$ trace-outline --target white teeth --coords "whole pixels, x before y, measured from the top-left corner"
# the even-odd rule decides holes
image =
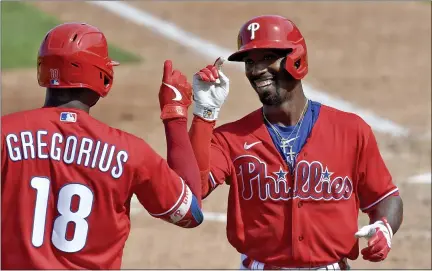
[[[256,86],[259,87],[264,87],[269,85],[272,84],[272,80],[266,80],[262,81],[255,81]]]

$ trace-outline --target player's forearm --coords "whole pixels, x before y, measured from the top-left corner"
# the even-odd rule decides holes
[[[199,167],[201,171],[205,170],[209,170],[210,164],[210,153],[211,141],[214,125],[215,127],[215,121],[211,122],[206,121],[201,118],[197,116],[194,116],[191,127],[189,131],[189,135],[190,139]]]
[[[201,205],[201,200],[202,196],[201,189],[200,173],[187,131],[187,120],[183,118],[181,119],[177,119],[165,120],[164,123],[167,145],[167,161],[169,165],[178,175],[182,177],[197,199],[200,207]]]
[[[371,224],[379,220],[383,217],[386,217],[388,222],[392,229],[393,234],[397,232],[403,220],[403,204],[402,199],[398,196],[390,196],[377,204],[376,208],[369,213],[370,223]]]
[[[189,135],[192,146],[200,171],[202,187],[202,193],[207,194],[209,190],[208,183],[209,183],[208,179],[210,170],[210,158],[211,140],[213,132],[213,129],[215,125],[215,121],[211,122],[206,121],[199,117],[194,116],[191,127],[189,131]]]

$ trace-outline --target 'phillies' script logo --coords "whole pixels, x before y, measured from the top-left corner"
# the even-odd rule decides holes
[[[304,160],[297,163],[295,170],[295,176],[293,186],[289,186],[286,179],[287,173],[281,168],[276,172],[268,172],[266,163],[260,161],[257,157],[250,155],[245,155],[239,157],[234,160],[234,165],[236,169],[241,195],[245,200],[249,200],[253,197],[258,197],[262,200],[287,200],[295,198],[319,200],[345,200],[350,198],[353,191],[353,185],[348,176],[342,177],[339,176],[331,178],[332,173],[318,161],[309,162]]]

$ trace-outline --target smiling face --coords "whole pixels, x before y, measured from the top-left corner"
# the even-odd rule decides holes
[[[295,79],[286,71],[285,66],[287,51],[284,50],[260,49],[256,49],[247,53],[243,60],[245,63],[245,73],[251,84],[259,96],[261,102],[265,105],[276,106],[281,104],[289,97],[289,93],[292,91],[299,81]]]

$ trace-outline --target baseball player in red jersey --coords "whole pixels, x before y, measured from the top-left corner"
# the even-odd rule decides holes
[[[2,165],[1,178],[2,192],[1,257],[2,269],[120,269],[123,249],[130,230],[129,212],[131,198],[134,193],[143,206],[153,217],[162,219],[180,227],[189,228],[198,226],[203,220],[201,205],[200,174],[188,135],[187,126],[187,109],[191,103],[192,89],[185,76],[176,70],[172,71],[172,61],[165,62],[163,79],[159,94],[161,117],[165,126],[168,148],[168,164],[143,140],[125,132],[108,126],[89,115],[89,110],[100,98],[107,95],[113,83],[113,66],[119,64],[109,59],[106,38],[98,28],[83,23],[68,23],[57,26],[48,32],[41,45],[38,57],[38,85],[48,88],[45,104],[42,108],[2,116]]]
[[[209,65],[195,74],[193,83],[195,106],[193,123],[189,133],[201,172],[203,197],[208,196],[215,188],[224,183],[230,185],[227,220],[227,236],[229,241],[241,254],[241,269],[273,269],[288,268],[347,269],[347,259],[355,260],[359,253],[358,237],[368,238],[368,246],[361,251],[364,259],[375,262],[384,260],[391,248],[391,241],[402,221],[402,201],[381,156],[372,129],[359,116],[338,110],[308,99],[303,92],[301,80],[308,72],[307,50],[304,38],[293,22],[280,16],[259,16],[248,21],[241,27],[238,37],[238,51],[230,56],[227,60],[244,62],[246,76],[264,106],[238,120],[221,126],[212,131],[220,109],[229,92],[229,80],[221,70],[222,61],[218,59],[214,65]],[[358,219],[359,209],[370,216],[370,225],[358,229]]]

